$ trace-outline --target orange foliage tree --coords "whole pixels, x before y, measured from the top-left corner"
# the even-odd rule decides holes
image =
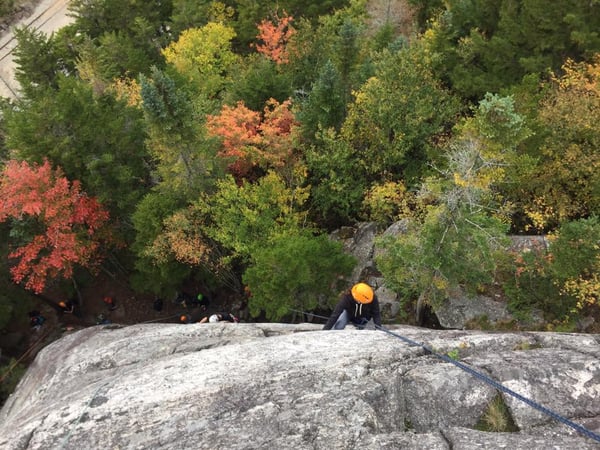
[[[280,104],[275,99],[271,99],[267,102],[262,115],[246,107],[243,102],[239,102],[235,107],[223,106],[220,115],[207,117],[207,126],[209,134],[222,138],[222,147],[219,156],[233,161],[227,166],[231,174],[237,179],[248,178],[256,166],[263,169],[272,168],[276,170],[284,168],[292,161],[294,153],[293,134],[294,129],[297,125],[291,110],[291,101],[287,100]]]
[[[292,25],[293,17],[288,15],[284,11],[284,16],[280,18],[276,14],[274,22],[264,18],[258,26],[259,33],[257,38],[264,43],[255,45],[258,52],[266,56],[277,64],[284,64],[289,62],[287,44],[292,36],[296,31]]]
[[[108,237],[103,231],[109,217],[108,213],[96,199],[87,196],[81,189],[79,181],[69,182],[60,169],[53,170],[50,164],[47,160],[41,165],[11,160],[6,165],[0,176],[0,223],[12,220],[13,230],[21,231],[12,235],[19,235],[20,241],[8,257],[18,260],[11,268],[12,279],[17,283],[23,283],[25,288],[41,294],[49,280],[60,277],[71,278],[76,264],[91,270],[101,261],[99,249],[102,239]]]

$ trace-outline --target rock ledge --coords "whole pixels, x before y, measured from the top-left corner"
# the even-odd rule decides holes
[[[44,348],[0,413],[0,449],[83,449],[87,448],[156,449],[405,449],[559,448],[598,449],[600,444],[510,396],[502,395],[510,416],[520,431],[499,433],[478,431],[474,428],[498,392],[459,368],[381,331],[365,330],[321,331],[319,325],[251,324],[151,324],[145,325],[92,327],[64,337]],[[491,333],[455,330],[437,331],[398,325],[389,329],[444,354],[448,353],[500,383],[598,434],[600,430],[600,351],[598,336],[555,333]]]

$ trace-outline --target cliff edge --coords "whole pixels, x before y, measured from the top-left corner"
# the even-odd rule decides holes
[[[432,349],[434,354],[382,331],[366,330],[321,331],[319,325],[245,324],[179,324],[113,325],[92,327],[67,335],[42,350],[0,413],[0,449],[80,449],[84,448],[155,449],[422,449],[540,448],[593,449],[600,447],[595,440],[481,380],[435,354],[446,354],[492,379],[597,434],[600,430],[600,351],[599,336],[555,333],[489,333],[478,331],[441,331],[402,326],[391,327],[392,332]],[[477,431],[494,400],[506,405],[506,419],[515,425],[512,432]]]

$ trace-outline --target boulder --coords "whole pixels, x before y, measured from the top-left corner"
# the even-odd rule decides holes
[[[376,238],[381,235],[388,236],[393,236],[406,231],[406,221],[400,221],[393,224],[381,233],[378,229],[377,224],[373,222],[358,223],[356,227],[344,227],[330,234],[331,239],[341,242],[345,252],[356,258],[357,263],[347,283],[349,287],[358,282],[362,281],[366,282],[373,287],[378,297],[383,317],[389,319],[395,318],[401,308],[397,293],[388,288],[383,277],[376,267],[375,258],[380,251],[375,244]]]
[[[470,321],[484,321],[493,326],[509,322],[523,322],[523,320],[518,321],[509,310],[506,300],[501,294],[496,294],[497,299],[484,295],[468,296],[460,287],[452,290],[443,303],[435,306],[435,314],[442,327],[462,329],[466,327]],[[546,252],[549,244],[545,236],[516,236],[510,236],[510,242],[509,251],[516,253],[527,253],[531,252],[542,253]],[[523,324],[528,328],[541,328],[545,322],[542,313],[536,309],[529,313],[529,319]]]
[[[392,449],[558,448],[597,449],[599,443],[590,435],[503,392],[499,395],[518,431],[508,432],[477,431],[478,425],[498,393],[497,387],[456,365],[455,360],[596,435],[600,430],[600,351],[598,336],[554,333],[487,333],[479,331],[431,330],[395,325],[383,331],[346,329],[339,331],[321,331],[318,324],[180,324],[111,325],[91,327],[65,336],[42,350],[0,412],[0,448],[9,450],[110,448],[131,449]]]
[[[512,315],[508,311],[506,303],[502,302],[496,301],[486,296],[480,295],[472,297],[467,296],[462,290],[457,290],[457,292],[444,301],[439,307],[435,308],[435,313],[441,325],[445,328],[463,329],[469,321],[485,320],[493,324],[500,322],[508,322],[512,319]]]
[[[484,322],[493,326],[511,322],[518,322],[509,310],[506,302],[495,300],[489,296],[481,295],[470,296],[461,289],[454,289],[446,300],[435,308],[435,314],[441,326],[450,329],[463,329],[471,322]],[[536,311],[532,311],[529,319],[526,324],[528,328],[540,327],[545,322],[540,312]]]
[[[331,238],[342,243],[345,252],[355,257],[358,262],[352,273],[350,278],[353,283],[360,281],[365,281],[370,272],[375,271],[375,263],[373,259],[374,251],[374,243],[378,232],[377,225],[373,222],[363,222],[354,227],[344,227],[334,232],[330,235]]]
[[[400,311],[402,306],[397,294],[386,286],[385,279],[379,271],[375,261],[384,250],[376,244],[378,238],[393,238],[407,231],[408,221],[404,219],[392,224],[384,230],[379,229],[375,222],[358,223],[355,227],[343,227],[330,234],[331,238],[342,243],[344,251],[357,259],[357,264],[348,281],[348,286],[360,281],[365,281],[374,287],[379,298],[383,317],[387,319],[394,319]],[[426,321],[444,328],[455,329],[464,329],[472,322],[484,321],[492,327],[511,322],[517,322],[527,328],[542,328],[545,322],[542,313],[536,310],[531,311],[527,321],[517,320],[509,310],[504,295],[498,294],[493,298],[485,295],[469,296],[461,288],[455,288],[440,305],[417,305],[416,317],[417,323],[422,324]],[[511,236],[509,250],[516,253],[536,252],[541,253],[547,251],[549,244],[546,236]],[[593,324],[593,319],[586,318],[578,324],[579,330],[584,331]],[[434,317],[423,320],[428,313]]]

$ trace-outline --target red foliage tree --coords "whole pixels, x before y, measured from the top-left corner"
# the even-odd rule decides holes
[[[101,260],[99,248],[101,241],[107,238],[107,234],[103,233],[109,214],[96,199],[88,197],[82,190],[78,181],[69,182],[60,169],[53,170],[48,160],[41,165],[10,160],[0,176],[0,222],[12,221],[20,223],[25,231],[27,243],[16,247],[8,256],[18,261],[11,268],[11,274],[15,283],[24,283],[25,288],[41,294],[49,280],[60,277],[71,278],[75,265],[93,269]]]
[[[280,18],[275,14],[275,22],[265,19],[257,26],[260,34],[256,37],[264,43],[255,45],[258,52],[266,56],[277,64],[284,64],[289,62],[289,56],[287,50],[287,44],[292,36],[296,31],[291,24],[293,21],[293,16],[287,16],[284,11],[284,16]]]
[[[208,116],[207,123],[209,134],[222,138],[222,149],[219,156],[232,160],[228,170],[238,179],[247,177],[255,166],[263,168],[282,168],[288,163],[294,152],[293,139],[293,131],[296,124],[291,108],[291,101],[287,100],[280,104],[274,99],[269,99],[262,114],[249,109],[240,101],[235,107],[223,106],[220,115]]]

